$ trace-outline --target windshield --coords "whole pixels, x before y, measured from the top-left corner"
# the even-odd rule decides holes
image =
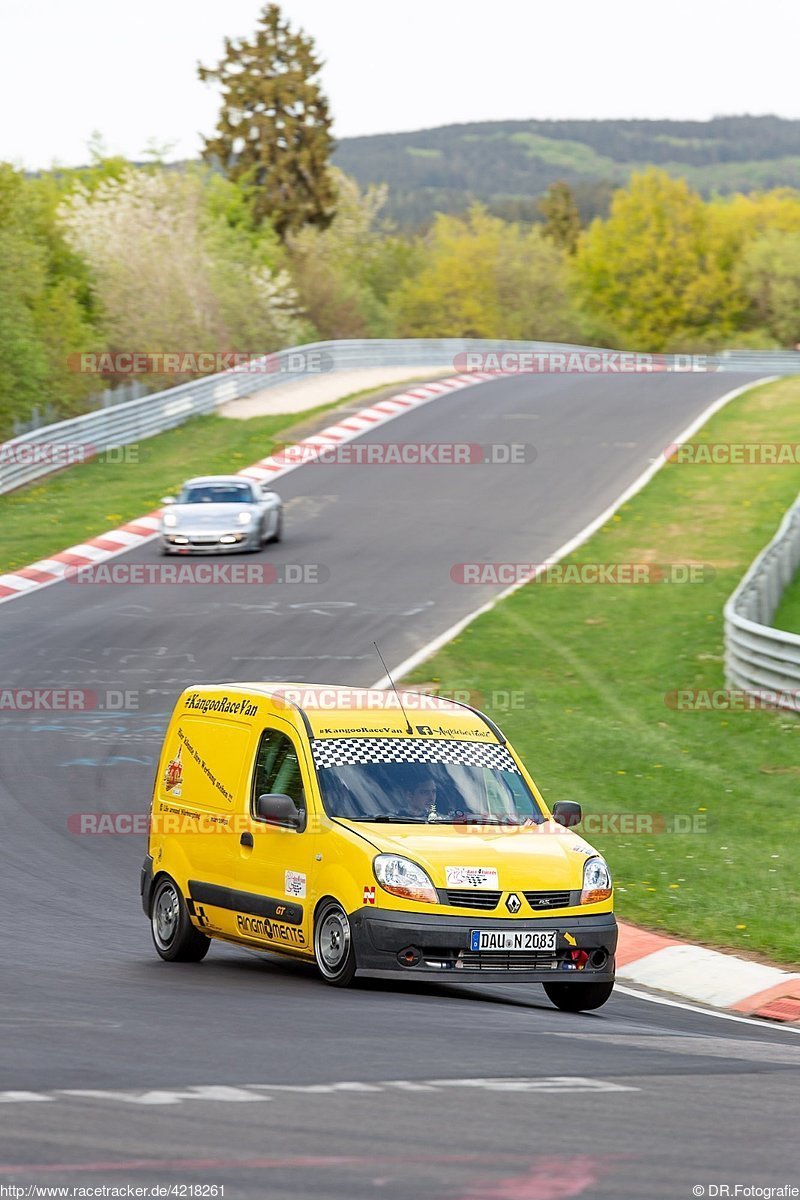
[[[248,504],[253,502],[252,490],[248,484],[226,483],[222,484],[207,484],[184,487],[179,502],[183,504],[216,503],[225,503]]]
[[[510,824],[539,823],[546,819],[507,750],[496,745],[365,738],[314,742],[315,759],[325,809],[329,816],[358,821],[413,823],[443,823]],[[399,755],[413,755],[421,760],[402,761]],[[373,761],[346,761],[354,756]],[[373,759],[380,753],[386,755],[380,762]]]

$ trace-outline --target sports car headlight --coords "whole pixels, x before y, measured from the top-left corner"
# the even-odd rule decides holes
[[[238,514],[237,520],[239,524],[245,526],[251,524],[252,520],[252,513],[248,511],[243,511]]]
[[[381,854],[374,859],[373,866],[375,877],[382,888],[393,895],[406,899],[424,903],[438,903],[438,895],[429,877],[424,870],[410,860],[400,856],[389,854]]]
[[[163,523],[165,527],[175,527],[178,523],[178,519],[176,515],[170,512],[163,514]]]
[[[581,904],[595,903],[609,899],[612,894],[612,883],[608,866],[600,856],[588,859],[584,864],[583,879],[583,887],[581,895]]]

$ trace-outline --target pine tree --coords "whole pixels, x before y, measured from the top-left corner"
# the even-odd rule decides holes
[[[219,165],[230,179],[245,186],[250,194],[254,219],[259,223],[269,217],[281,238],[307,224],[325,227],[334,215],[336,192],[328,166],[333,144],[328,102],[316,79],[322,63],[315,57],[313,41],[301,31],[293,32],[275,3],[264,7],[253,39],[225,40],[225,55],[216,68],[198,67],[202,81],[219,83],[223,99],[215,136],[205,141],[204,158]]]
[[[570,254],[575,252],[581,229],[580,213],[572,190],[567,183],[561,181],[551,184],[539,202],[538,208],[545,218],[545,233],[559,246]]]

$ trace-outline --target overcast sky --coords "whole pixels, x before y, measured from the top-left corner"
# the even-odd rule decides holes
[[[797,65],[800,4],[795,0],[616,0],[409,0],[284,0],[283,11],[313,37],[326,63],[323,74],[339,137],[488,119],[637,117],[708,118],[716,114],[753,113],[800,117]],[[171,157],[196,157],[202,134],[213,129],[218,102],[214,90],[197,81],[196,63],[215,64],[221,55],[223,37],[251,34],[263,0],[136,0],[131,5],[99,0],[0,0],[0,159],[30,167],[86,162],[89,136],[98,129],[112,151],[138,158],[150,141],[175,144]]]

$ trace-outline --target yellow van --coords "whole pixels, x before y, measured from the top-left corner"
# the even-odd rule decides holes
[[[493,721],[471,707],[426,695],[300,684],[243,683],[189,688],[181,695],[169,724],[154,786],[148,849],[141,875],[141,896],[157,952],[167,961],[200,961],[213,938],[314,962],[326,982],[347,987],[359,973],[486,982],[538,982],[557,1007],[571,1011],[599,1008],[613,992],[617,931],[610,874],[604,859],[571,829],[581,818],[580,805],[561,801],[550,814],[525,767]]]

